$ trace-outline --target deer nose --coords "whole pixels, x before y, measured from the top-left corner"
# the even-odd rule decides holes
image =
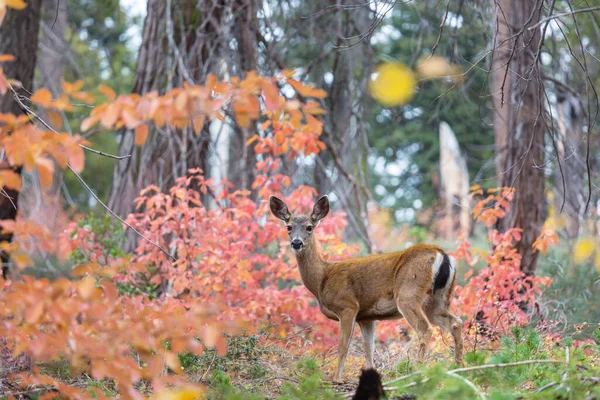
[[[303,242],[301,240],[297,239],[296,239],[291,242],[292,247],[297,250],[301,249],[303,246]]]

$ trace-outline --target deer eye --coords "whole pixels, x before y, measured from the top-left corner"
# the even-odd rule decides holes
[[[308,233],[312,232],[313,228],[312,226],[307,226],[306,229]]]
[[[291,226],[287,226],[287,231],[290,232],[292,231],[292,227]]]

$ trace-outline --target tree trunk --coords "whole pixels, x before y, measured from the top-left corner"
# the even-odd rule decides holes
[[[142,43],[138,58],[133,93],[143,94],[153,91],[164,93],[172,88],[182,86],[183,82],[201,84],[209,73],[216,72],[222,57],[221,53],[227,41],[223,31],[224,20],[227,15],[226,0],[213,1],[205,0],[148,0],[148,10],[144,23]],[[114,171],[113,180],[108,206],[119,215],[124,216],[134,211],[134,200],[145,186],[153,184],[164,190],[172,186],[177,178],[185,175],[190,168],[201,168],[206,172],[210,137],[207,123],[200,135],[195,135],[191,128],[175,131],[168,128],[151,130],[146,143],[140,148],[135,145],[133,131],[126,131],[121,135],[120,154],[132,156],[117,164]]]
[[[4,21],[0,27],[0,54],[10,54],[16,57],[15,62],[3,63],[4,72],[7,77],[21,81],[23,89],[18,90],[18,94],[28,96],[27,90],[32,90],[36,59],[41,12],[41,0],[32,0],[27,2],[27,7],[20,11],[9,9]],[[2,188],[0,195],[0,220],[15,220],[18,212],[18,192]],[[11,113],[17,115],[23,112],[10,92],[0,98],[0,113]],[[2,269],[3,276],[7,277],[9,270],[9,257],[1,251]],[[0,242],[10,242],[13,237],[12,233],[0,233]],[[0,169],[11,168],[3,156],[0,160]],[[20,168],[16,171],[20,173]]]
[[[511,41],[508,40],[509,32],[510,0],[492,0],[492,5],[495,11],[493,21],[493,47],[492,70],[492,86],[493,118],[496,153],[496,178],[498,185],[502,185],[502,175],[505,170],[506,150],[506,143],[509,132],[510,114],[511,107],[510,102],[510,79],[505,80],[505,74],[507,70],[509,58],[511,51]]]
[[[38,67],[39,77],[36,82],[37,86],[49,89],[54,97],[58,97],[62,92],[61,79],[63,75],[65,60],[65,54],[68,50],[68,46],[65,42],[65,36],[68,20],[68,16],[67,1],[61,0],[47,0],[43,3],[41,29],[42,32],[40,46],[38,54],[39,63]],[[50,122],[46,118],[45,122]]]
[[[558,100],[558,137],[556,141],[557,147],[557,164],[555,170],[555,200],[556,212],[559,213],[564,204],[563,214],[565,218],[565,230],[569,238],[574,239],[579,235],[580,221],[582,217],[586,201],[584,193],[584,178],[586,171],[585,161],[580,150],[581,141],[583,134],[584,116],[581,102],[575,94],[569,93],[559,93]],[[560,161],[560,169],[558,163]]]
[[[257,13],[258,5],[256,0],[234,0],[233,12],[234,16],[234,35],[237,43],[238,61],[240,75],[244,76],[249,71],[257,70],[258,65],[257,60],[258,49],[257,44],[257,33],[259,29],[257,22]],[[246,146],[246,142],[257,133],[256,123],[252,123],[248,128],[235,128],[230,143],[232,156],[229,161],[229,179],[235,187],[244,190],[250,190],[255,178],[255,171],[256,155],[254,151],[254,146]]]
[[[515,195],[509,212],[499,223],[501,230],[518,227],[523,229],[522,238],[516,247],[522,257],[521,270],[528,275],[534,275],[538,252],[533,250],[532,245],[541,232],[546,214],[544,191],[544,160],[545,128],[543,112],[541,74],[537,52],[541,37],[539,28],[528,30],[529,27],[539,22],[540,16],[540,7],[536,0],[512,0],[510,7],[511,29],[523,32],[515,36],[513,45],[517,49],[510,63],[509,76],[511,81],[510,98],[511,115],[506,147],[506,158],[504,163],[502,185],[515,188]]]
[[[367,124],[364,116],[368,114],[367,108],[371,100],[366,88],[372,66],[372,49],[368,39],[348,49],[334,49],[331,55],[333,81],[327,89],[328,93],[325,102],[324,131],[322,137],[327,147],[325,151],[320,152],[314,170],[314,186],[321,195],[333,191],[336,195],[343,209],[347,212],[350,224],[349,240],[361,240],[370,252],[373,246],[370,236],[367,205],[369,199],[365,192],[366,182],[366,158],[369,151],[367,141]],[[334,22],[323,28],[332,31],[331,36],[336,37],[335,46],[344,46],[350,43],[346,38],[367,32],[372,22],[372,15],[367,7],[345,12],[341,8],[336,12]],[[337,4],[350,7],[351,2],[345,0]],[[317,9],[325,9],[328,5],[320,4]],[[330,35],[324,35],[325,40],[330,41]]]

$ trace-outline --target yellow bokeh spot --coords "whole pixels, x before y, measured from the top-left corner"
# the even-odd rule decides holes
[[[574,250],[574,262],[578,264],[582,263],[588,259],[594,252],[596,244],[594,239],[582,239],[578,241],[575,245]]]
[[[416,85],[416,79],[412,70],[407,66],[398,63],[386,62],[377,67],[373,73],[369,82],[369,89],[372,96],[378,102],[387,107],[404,105],[412,99],[415,93]]]
[[[189,386],[173,389],[168,389],[155,393],[151,400],[195,400],[200,398],[206,392],[202,387],[195,385],[189,385]]]

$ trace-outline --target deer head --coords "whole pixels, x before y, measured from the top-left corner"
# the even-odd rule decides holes
[[[274,196],[270,196],[270,209],[274,216],[282,221],[286,224],[291,246],[294,253],[298,254],[306,249],[314,247],[314,239],[313,234],[314,230],[322,219],[326,217],[330,209],[328,197],[325,195],[318,199],[314,206],[311,214],[301,214],[295,215],[291,214],[286,204],[280,199]]]

